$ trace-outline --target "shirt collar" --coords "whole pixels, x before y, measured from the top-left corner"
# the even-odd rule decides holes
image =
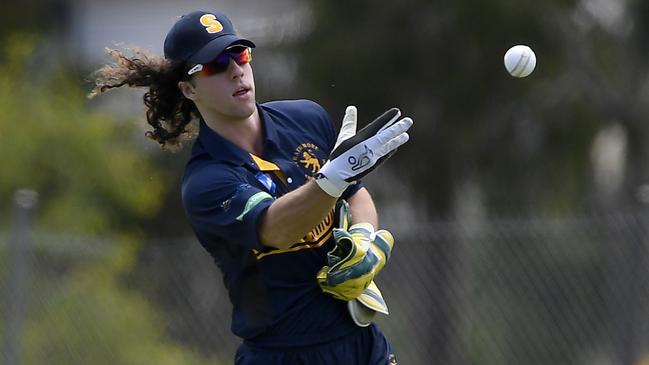
[[[279,146],[278,136],[276,126],[272,117],[270,113],[266,109],[263,105],[257,105],[257,106],[261,122],[263,126],[263,130],[264,146],[270,142],[277,147]]]
[[[213,159],[220,162],[226,162],[237,165],[246,165],[252,163],[252,159],[248,152],[226,139],[216,132],[207,126],[203,119],[201,119],[199,133],[197,140],[197,142],[203,151],[207,152],[211,157]]]

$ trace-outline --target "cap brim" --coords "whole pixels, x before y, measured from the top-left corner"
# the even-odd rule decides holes
[[[251,41],[232,34],[226,34],[211,41],[192,56],[188,60],[189,63],[197,64],[201,64],[210,62],[226,49],[229,46],[235,44],[240,44],[254,48],[255,44]]]

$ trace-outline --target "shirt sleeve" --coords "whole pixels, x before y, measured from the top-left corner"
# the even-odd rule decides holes
[[[207,166],[192,175],[183,182],[182,191],[183,203],[191,224],[196,234],[201,240],[218,238],[239,244],[247,248],[261,249],[262,247],[258,233],[258,223],[259,219],[272,203],[274,199],[270,194],[251,185],[229,168],[222,166]]]

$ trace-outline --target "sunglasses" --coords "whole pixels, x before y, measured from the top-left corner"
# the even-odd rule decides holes
[[[243,65],[249,63],[252,59],[252,52],[250,47],[242,46],[234,46],[230,47],[220,54],[213,60],[205,64],[198,64],[189,69],[187,73],[189,76],[199,72],[201,76],[209,76],[225,72],[228,69],[231,59],[235,61],[239,65]]]

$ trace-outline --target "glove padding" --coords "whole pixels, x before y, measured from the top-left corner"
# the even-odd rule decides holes
[[[318,282],[323,291],[338,299],[349,301],[358,298],[368,287],[375,277],[382,269],[389,258],[394,241],[392,236],[387,230],[381,230],[373,234],[372,224],[360,223],[351,227],[348,231],[338,228],[334,229],[333,235],[337,246],[327,254],[327,265],[320,270],[317,275]]]
[[[353,300],[348,301],[347,304],[350,315],[355,324],[361,327],[365,327],[370,325],[374,319],[377,313],[381,313],[385,315],[389,315],[388,307],[377,285],[372,281],[359,297]]]
[[[407,142],[409,137],[406,131],[412,126],[413,122],[411,118],[403,118],[399,120],[401,113],[397,108],[390,109],[356,133],[357,117],[356,107],[350,105],[346,111],[341,129],[334,148],[329,157],[329,161],[325,163],[316,175],[316,182],[322,190],[333,197],[340,197],[347,187],[367,174],[377,167],[393,154],[397,148]]]
[[[353,300],[348,301],[347,306],[351,317],[355,324],[361,327],[365,327],[370,325],[376,316],[377,313],[381,313],[385,315],[389,315],[388,307],[381,292],[375,282],[372,280],[367,288],[363,291],[361,295]],[[381,239],[388,240],[393,243],[393,236],[387,231],[381,230],[373,234],[375,242],[378,236],[380,241]]]

